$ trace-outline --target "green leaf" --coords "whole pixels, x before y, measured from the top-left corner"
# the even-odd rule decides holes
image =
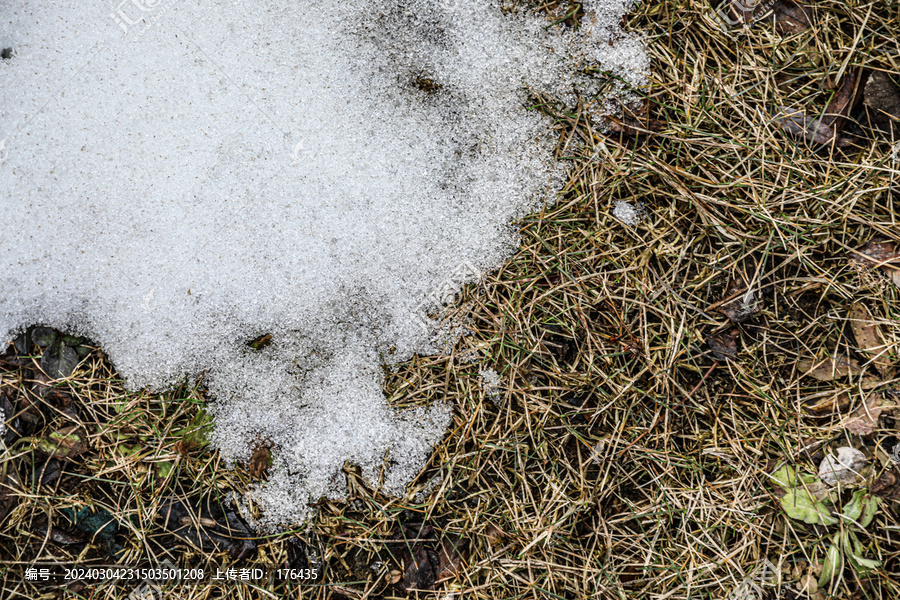
[[[124,457],[128,457],[136,455],[142,450],[141,446],[137,444],[119,444],[117,447],[118,452],[121,453]]]
[[[875,496],[870,496],[864,504],[862,514],[859,520],[859,524],[863,527],[867,527],[872,522],[877,511],[878,507],[882,500],[882,498]]]
[[[851,530],[848,532],[849,538],[852,542],[852,551],[848,551],[849,553],[855,555],[860,556],[865,552],[862,545],[854,531]]]
[[[851,500],[843,508],[842,513],[844,517],[852,521],[857,521],[862,513],[863,509],[863,499],[867,490],[861,489],[854,492]]]
[[[864,548],[855,533],[851,530],[845,530],[843,534],[843,544],[845,553],[848,559],[855,569],[861,572],[876,569],[882,565],[881,561],[872,559],[863,558]]]
[[[265,334],[258,337],[248,343],[249,347],[256,351],[261,350],[265,348],[271,344],[273,335],[269,334]]]
[[[849,555],[853,554],[854,550],[851,546],[849,535],[850,533],[849,529],[844,528],[841,534],[841,546],[845,554],[849,556]]]
[[[818,480],[816,476],[811,474],[798,472],[796,468],[791,466],[786,465],[773,472],[771,476],[775,483],[784,488],[791,488],[796,487],[801,484],[811,484]]]
[[[834,578],[835,574],[840,573],[843,568],[843,555],[839,543],[840,534],[835,534],[827,552],[822,572],[818,581],[819,587],[825,587]]]
[[[805,473],[799,473],[799,477],[803,484],[812,484],[818,481],[818,477],[816,475]]]
[[[87,446],[84,440],[83,432],[76,426],[70,426],[51,433],[45,438],[38,441],[37,446],[38,450],[52,457],[63,459],[72,459],[87,450]]]
[[[199,410],[185,431],[182,442],[187,450],[205,447],[209,442],[209,436],[212,430],[212,417],[203,410]]]
[[[799,488],[787,490],[785,496],[781,498],[781,505],[784,510],[791,518],[811,524],[833,525],[839,522],[836,518],[830,515],[828,509],[823,503],[815,501],[806,490]]]
[[[172,462],[168,461],[164,461],[156,463],[157,473],[160,478],[163,479],[167,478],[171,472],[174,466]]]
[[[32,331],[31,337],[33,342],[42,348],[50,345],[58,339],[58,333],[53,329],[45,327],[35,327]]]
[[[797,475],[796,468],[786,465],[772,473],[772,479],[780,486],[784,488],[791,488],[797,486]]]
[[[87,341],[86,338],[78,336],[67,335],[63,335],[61,339],[63,343],[69,346],[75,347],[76,346],[82,345]]]
[[[858,571],[863,571],[874,570],[878,568],[882,565],[881,561],[873,559],[866,559],[856,555],[850,555],[849,557],[850,561]]]
[[[858,490],[854,492],[851,500],[843,507],[843,515],[845,518],[858,523],[860,526],[865,527],[871,523],[877,511],[881,498],[874,496],[867,496],[866,490]]]

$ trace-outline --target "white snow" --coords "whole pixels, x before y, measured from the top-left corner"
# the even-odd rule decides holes
[[[44,324],[88,336],[100,343],[130,387],[160,389],[201,373],[214,396],[214,445],[230,460],[248,459],[248,442],[262,437],[275,443],[276,459],[269,482],[252,491],[267,527],[295,523],[309,517],[307,502],[344,493],[340,467],[349,459],[388,493],[401,493],[449,423],[450,407],[440,405],[397,413],[383,399],[381,367],[433,349],[434,324],[425,315],[463,283],[498,265],[518,243],[512,221],[550,199],[562,172],[552,159],[554,139],[539,111],[526,111],[526,87],[574,105],[576,89],[596,108],[601,81],[578,73],[593,63],[633,86],[644,85],[648,64],[641,40],[618,27],[629,0],[584,2],[598,17],[585,19],[577,33],[527,12],[503,12],[499,3],[480,0],[421,1],[251,0],[130,0],[111,4],[54,0],[6,0],[0,7],[0,48],[13,47],[13,58],[0,61],[0,333],[10,336],[30,324]],[[249,350],[245,342],[270,332],[274,342],[262,351]]]
[[[482,388],[485,394],[486,398],[499,407],[502,403],[500,392],[500,387],[501,379],[499,374],[492,368],[487,368],[480,371],[479,374]]]
[[[619,220],[629,226],[635,226],[641,221],[642,215],[642,209],[640,205],[636,205],[623,201],[617,201],[613,209],[613,215]]]

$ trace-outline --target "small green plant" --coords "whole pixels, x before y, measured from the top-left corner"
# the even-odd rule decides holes
[[[825,586],[842,571],[846,560],[860,576],[881,566],[881,561],[863,557],[864,550],[855,530],[862,530],[871,523],[882,499],[872,495],[864,488],[855,491],[850,501],[843,506],[841,513],[835,516],[827,504],[818,498],[828,487],[814,475],[799,472],[792,466],[784,466],[772,474],[773,481],[786,492],[781,499],[781,506],[789,517],[806,523],[827,526],[840,525],[840,530],[830,535],[830,541],[821,575],[818,582],[819,586]],[[829,501],[837,499],[836,493],[832,492],[825,496]]]

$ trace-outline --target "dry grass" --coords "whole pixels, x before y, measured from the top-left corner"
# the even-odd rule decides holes
[[[386,391],[395,405],[447,400],[456,406],[454,425],[404,499],[387,498],[360,482],[351,465],[346,469],[352,495],[347,502],[322,501],[317,519],[302,530],[262,539],[254,563],[271,570],[286,560],[287,538],[301,538],[326,566],[321,583],[288,589],[282,584],[199,586],[182,590],[183,598],[230,597],[378,598],[407,597],[391,582],[398,578],[395,546],[386,544],[404,523],[427,521],[435,527],[434,537],[461,538],[464,560],[456,576],[438,585],[440,598],[723,598],[766,558],[780,567],[788,599],[806,568],[824,558],[823,530],[785,518],[765,474],[782,462],[814,466],[803,448],[811,440],[868,449],[878,477],[896,440],[894,416],[885,412],[878,432],[862,440],[838,427],[842,413],[810,414],[808,403],[847,390],[853,409],[861,403],[863,376],[823,383],[802,375],[799,360],[855,351],[846,315],[851,302],[864,302],[881,323],[891,355],[896,355],[900,291],[882,274],[848,260],[848,253],[877,235],[899,240],[894,203],[899,172],[888,141],[862,140],[847,150],[814,148],[783,135],[770,115],[780,106],[821,114],[839,78],[859,68],[899,73],[900,12],[895,4],[819,1],[811,6],[812,28],[781,36],[770,21],[725,33],[706,3],[664,1],[637,8],[628,25],[647,34],[654,70],[649,116],[663,123],[661,131],[640,139],[604,137],[576,114],[557,113],[561,157],[571,165],[571,175],[558,204],[521,221],[521,248],[489,279],[464,291],[455,314],[471,320],[471,331],[444,357],[418,357],[387,376]],[[199,489],[222,495],[251,482],[245,469],[228,470],[209,452],[177,453],[175,444],[205,398],[194,388],[163,395],[127,394],[97,351],[61,388],[85,408],[81,420],[108,420],[91,435],[90,450],[49,488],[30,485],[34,452],[22,445],[4,459],[5,489],[18,504],[2,526],[3,598],[37,598],[41,586],[21,581],[24,566],[34,560],[104,560],[97,543],[80,558],[50,540],[40,525],[67,506],[97,506],[113,513],[125,530],[126,563],[171,550],[152,516],[166,498]],[[898,526],[894,504],[885,502],[862,542],[885,566],[864,582],[847,569],[834,591],[837,598],[895,598],[900,596]],[[733,279],[743,279],[765,303],[762,312],[737,328],[717,309]],[[739,342],[736,361],[715,361],[705,336],[735,328]],[[619,200],[641,203],[645,218],[628,228],[610,215]],[[26,393],[28,369],[9,365],[1,389],[14,398]],[[85,598],[121,598],[128,587],[87,587],[69,595]],[[489,366],[502,376],[499,397],[487,398],[478,373]],[[49,428],[63,427],[72,416],[59,413]],[[168,477],[161,477],[157,462],[176,466]],[[140,447],[135,455],[122,454],[131,443]]]

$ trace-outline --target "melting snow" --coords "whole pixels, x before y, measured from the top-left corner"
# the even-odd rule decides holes
[[[618,77],[622,87],[643,85],[648,70],[642,40],[619,29],[629,0],[584,2],[589,15],[576,32],[529,13],[501,10],[500,3],[478,0],[337,2],[142,0],[113,4],[9,0],[0,11],[0,48],[13,47],[12,58],[0,60],[0,236],[0,332],[10,335],[37,322],[88,336],[101,344],[130,387],[161,389],[202,373],[214,396],[215,446],[229,459],[246,460],[250,441],[263,437],[275,443],[276,461],[269,481],[251,492],[267,527],[295,523],[309,517],[308,502],[344,492],[341,466],[350,459],[388,493],[402,493],[450,422],[450,407],[440,405],[400,412],[389,408],[382,393],[382,367],[434,349],[435,325],[425,315],[463,283],[498,265],[518,243],[512,222],[551,197],[561,177],[546,119],[526,106],[526,87],[574,105],[576,89],[595,107],[606,106],[600,81],[577,73],[592,63]],[[274,343],[258,352],[245,342],[270,332]]]

